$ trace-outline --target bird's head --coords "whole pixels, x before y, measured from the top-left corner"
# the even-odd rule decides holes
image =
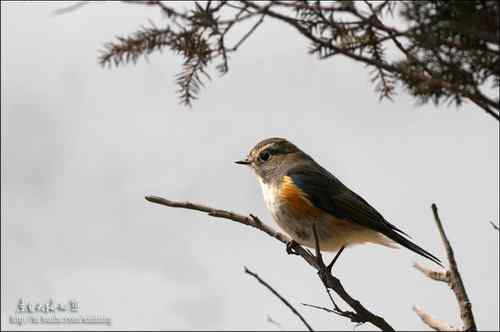
[[[283,138],[274,137],[266,139],[260,142],[252,148],[245,159],[236,162],[237,164],[244,165],[251,167],[260,179],[265,182],[270,182],[275,174],[276,176],[282,168],[285,167],[295,159],[299,157],[300,149],[290,142]]]

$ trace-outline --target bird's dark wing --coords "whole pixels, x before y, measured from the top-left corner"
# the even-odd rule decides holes
[[[368,228],[381,232],[388,228],[406,235],[403,231],[386,221],[381,214],[377,212],[374,208],[361,197],[349,189],[338,179],[324,169],[312,170],[300,167],[296,167],[287,172],[294,182],[309,198],[315,206],[339,218],[352,221]]]
[[[286,175],[292,179],[295,185],[301,189],[315,206],[332,215],[338,218],[353,222],[381,233],[407,248],[419,254],[440,264],[440,261],[433,255],[410,241],[401,234],[409,236],[398,228],[390,223],[368,203],[360,196],[355,193],[348,188],[339,180],[326,170],[317,165],[313,170],[310,166],[298,166],[289,170]]]

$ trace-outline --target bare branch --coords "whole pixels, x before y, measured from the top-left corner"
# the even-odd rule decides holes
[[[460,331],[459,329],[453,326],[439,320],[435,318],[429,314],[425,312],[420,308],[418,306],[414,306],[413,309],[415,312],[426,325],[433,329],[437,331]]]
[[[313,304],[301,303],[301,305],[308,307],[309,307],[325,311],[331,313],[336,313],[335,310],[330,309],[326,307],[314,305]]]
[[[268,289],[282,301],[295,315],[299,317],[302,322],[310,332],[314,330],[311,327],[301,314],[284,298],[271,286],[257,275],[257,274],[251,271],[246,267],[245,268],[245,273],[246,273],[252,276],[258,280],[258,282],[265,286]]]
[[[55,15],[62,15],[75,11],[84,6],[90,4],[90,2],[86,1],[77,1],[77,2],[71,5],[60,8],[56,10],[51,14]]]
[[[451,245],[447,237],[443,226],[439,216],[437,206],[433,202],[432,207],[433,215],[441,237],[443,244],[445,248],[449,264],[450,287],[455,294],[460,310],[460,315],[464,325],[463,330],[466,331],[476,331],[477,329],[473,315],[471,303],[468,297],[460,274],[457,265]]]
[[[369,322],[380,329],[386,331],[394,331],[394,329],[381,317],[374,314],[367,309],[357,300],[351,297],[344,288],[340,280],[329,273],[327,275],[322,268],[318,265],[318,261],[315,256],[301,246],[295,243],[293,249],[299,255],[310,265],[318,271],[322,271],[321,276],[326,286],[334,291],[355,311],[350,320],[359,323]],[[265,224],[258,218],[252,215],[246,216],[225,210],[215,209],[204,205],[187,202],[180,202],[172,201],[156,196],[146,196],[145,199],[151,202],[169,207],[189,209],[204,212],[213,217],[232,220],[245,225],[250,226],[262,231],[272,237],[285,244],[289,243],[290,239],[281,233],[277,232]]]
[[[492,221],[490,221],[490,223],[494,229],[497,229],[495,230],[500,231],[500,229],[498,225],[497,225]]]
[[[255,23],[245,35],[231,48],[226,51],[237,51],[237,50],[259,26],[263,23],[265,15],[262,15],[259,20]]]
[[[273,319],[270,315],[267,315],[267,322],[269,322],[269,323],[274,325],[281,330],[283,330],[283,326],[278,322]]]
[[[172,201],[156,196],[146,196],[145,199],[153,203],[176,208],[181,208],[195,210],[208,213],[209,216],[232,220],[242,224],[256,228],[275,238],[281,242],[286,244],[290,239],[286,236],[274,230],[265,224],[256,217],[252,215],[249,217],[234,213],[230,211],[215,209],[204,205],[187,202],[178,202]],[[301,248],[305,255],[308,253],[302,248]],[[311,256],[311,263],[315,257]]]
[[[450,282],[450,275],[449,271],[437,271],[429,269],[420,264],[416,262],[415,262],[413,266],[429,278],[433,280],[448,283]]]

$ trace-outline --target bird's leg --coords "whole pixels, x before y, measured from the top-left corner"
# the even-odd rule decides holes
[[[326,291],[333,305],[333,312],[342,316],[348,317],[353,321],[354,313],[347,311],[343,311],[336,303],[331,295],[327,281],[329,274],[331,277],[331,270],[334,264],[342,252],[345,248],[345,246],[342,246],[335,256],[331,263],[327,266],[325,266],[324,261],[322,257],[320,249],[318,233],[317,234],[316,224],[313,224],[312,228],[315,241],[316,259],[319,267],[318,272],[319,277],[322,281]]]
[[[341,254],[345,248],[345,246],[342,246],[338,252],[336,254],[332,261],[327,267],[327,269],[330,273],[331,274],[333,266],[338,259]]]
[[[318,231],[317,233],[316,225],[317,224],[313,223],[312,228],[315,241],[315,254],[317,262],[320,268],[321,269],[317,272],[320,273],[326,268],[326,267],[323,260],[320,249]]]
[[[295,251],[295,247],[298,245],[299,245],[295,240],[291,239],[291,240],[287,242],[286,246],[286,250],[287,254],[292,255],[300,255]]]

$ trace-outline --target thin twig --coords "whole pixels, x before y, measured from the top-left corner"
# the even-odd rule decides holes
[[[261,15],[260,19],[255,23],[245,35],[231,48],[226,51],[237,51],[238,48],[248,39],[250,35],[252,35],[255,30],[263,23],[265,15]]]
[[[325,286],[325,289],[330,300],[333,306],[334,310],[338,311],[339,313],[341,310],[338,306],[334,300],[332,296],[329,288]]]
[[[314,304],[301,303],[301,305],[308,307],[310,307],[321,310],[331,313],[336,313],[335,310],[330,309],[322,306],[312,305]]]
[[[413,309],[415,312],[426,325],[433,329],[437,331],[459,331],[459,329],[445,322],[443,322],[437,319],[431,315],[425,312],[420,308],[418,306],[414,306]]]
[[[314,331],[305,319],[291,304],[272,287],[255,273],[251,271],[246,267],[245,268],[245,273],[246,273],[252,276],[258,280],[258,282],[265,286],[268,289],[282,301],[296,316],[298,316],[305,326],[306,326],[309,331]]]
[[[495,230],[500,231],[500,229],[498,225],[497,225],[492,221],[490,221],[490,223],[494,229],[497,229]]]
[[[90,2],[86,1],[77,1],[77,2],[68,6],[63,7],[53,11],[52,14],[53,15],[62,15],[75,11],[84,6],[90,4]]]
[[[204,205],[187,202],[178,202],[172,201],[156,196],[148,196],[144,198],[151,202],[169,207],[180,208],[195,210],[207,213],[213,217],[228,219],[260,230],[281,242],[287,244],[290,240],[288,237],[276,231],[262,222],[260,219],[252,215],[248,216],[244,216],[236,213],[224,210],[212,208]],[[355,312],[355,318],[350,320],[357,322],[369,322],[378,328],[385,331],[394,331],[394,328],[390,325],[381,317],[374,314],[363,306],[359,301],[351,297],[344,288],[340,280],[329,273],[324,276],[326,286],[336,292]],[[307,263],[318,271],[322,270],[321,269],[315,256],[298,244],[293,247],[294,251],[304,259]]]
[[[451,279],[450,278],[450,272],[448,271],[437,271],[427,268],[420,264],[416,262],[413,264],[413,268],[414,267],[426,276],[431,279],[437,281],[446,282],[444,283],[449,283]]]
[[[446,235],[441,221],[438,212],[437,206],[433,202],[432,207],[433,215],[439,231],[443,244],[445,248],[449,264],[450,286],[455,294],[460,310],[460,315],[464,325],[463,330],[466,331],[475,331],[477,330],[472,309],[471,303],[468,297],[460,274],[457,265],[451,245]]]
[[[352,317],[354,317],[356,314],[350,311],[343,311],[339,309],[331,309],[326,307],[310,304],[304,303],[300,303],[304,306],[313,308],[325,311],[329,313],[331,313],[344,317],[349,318],[354,321],[356,322],[356,320],[353,320]],[[361,322],[357,324],[362,324],[365,322]]]
[[[273,319],[270,315],[267,315],[267,322],[269,322],[269,323],[274,325],[281,330],[283,330],[283,326],[278,322]]]

